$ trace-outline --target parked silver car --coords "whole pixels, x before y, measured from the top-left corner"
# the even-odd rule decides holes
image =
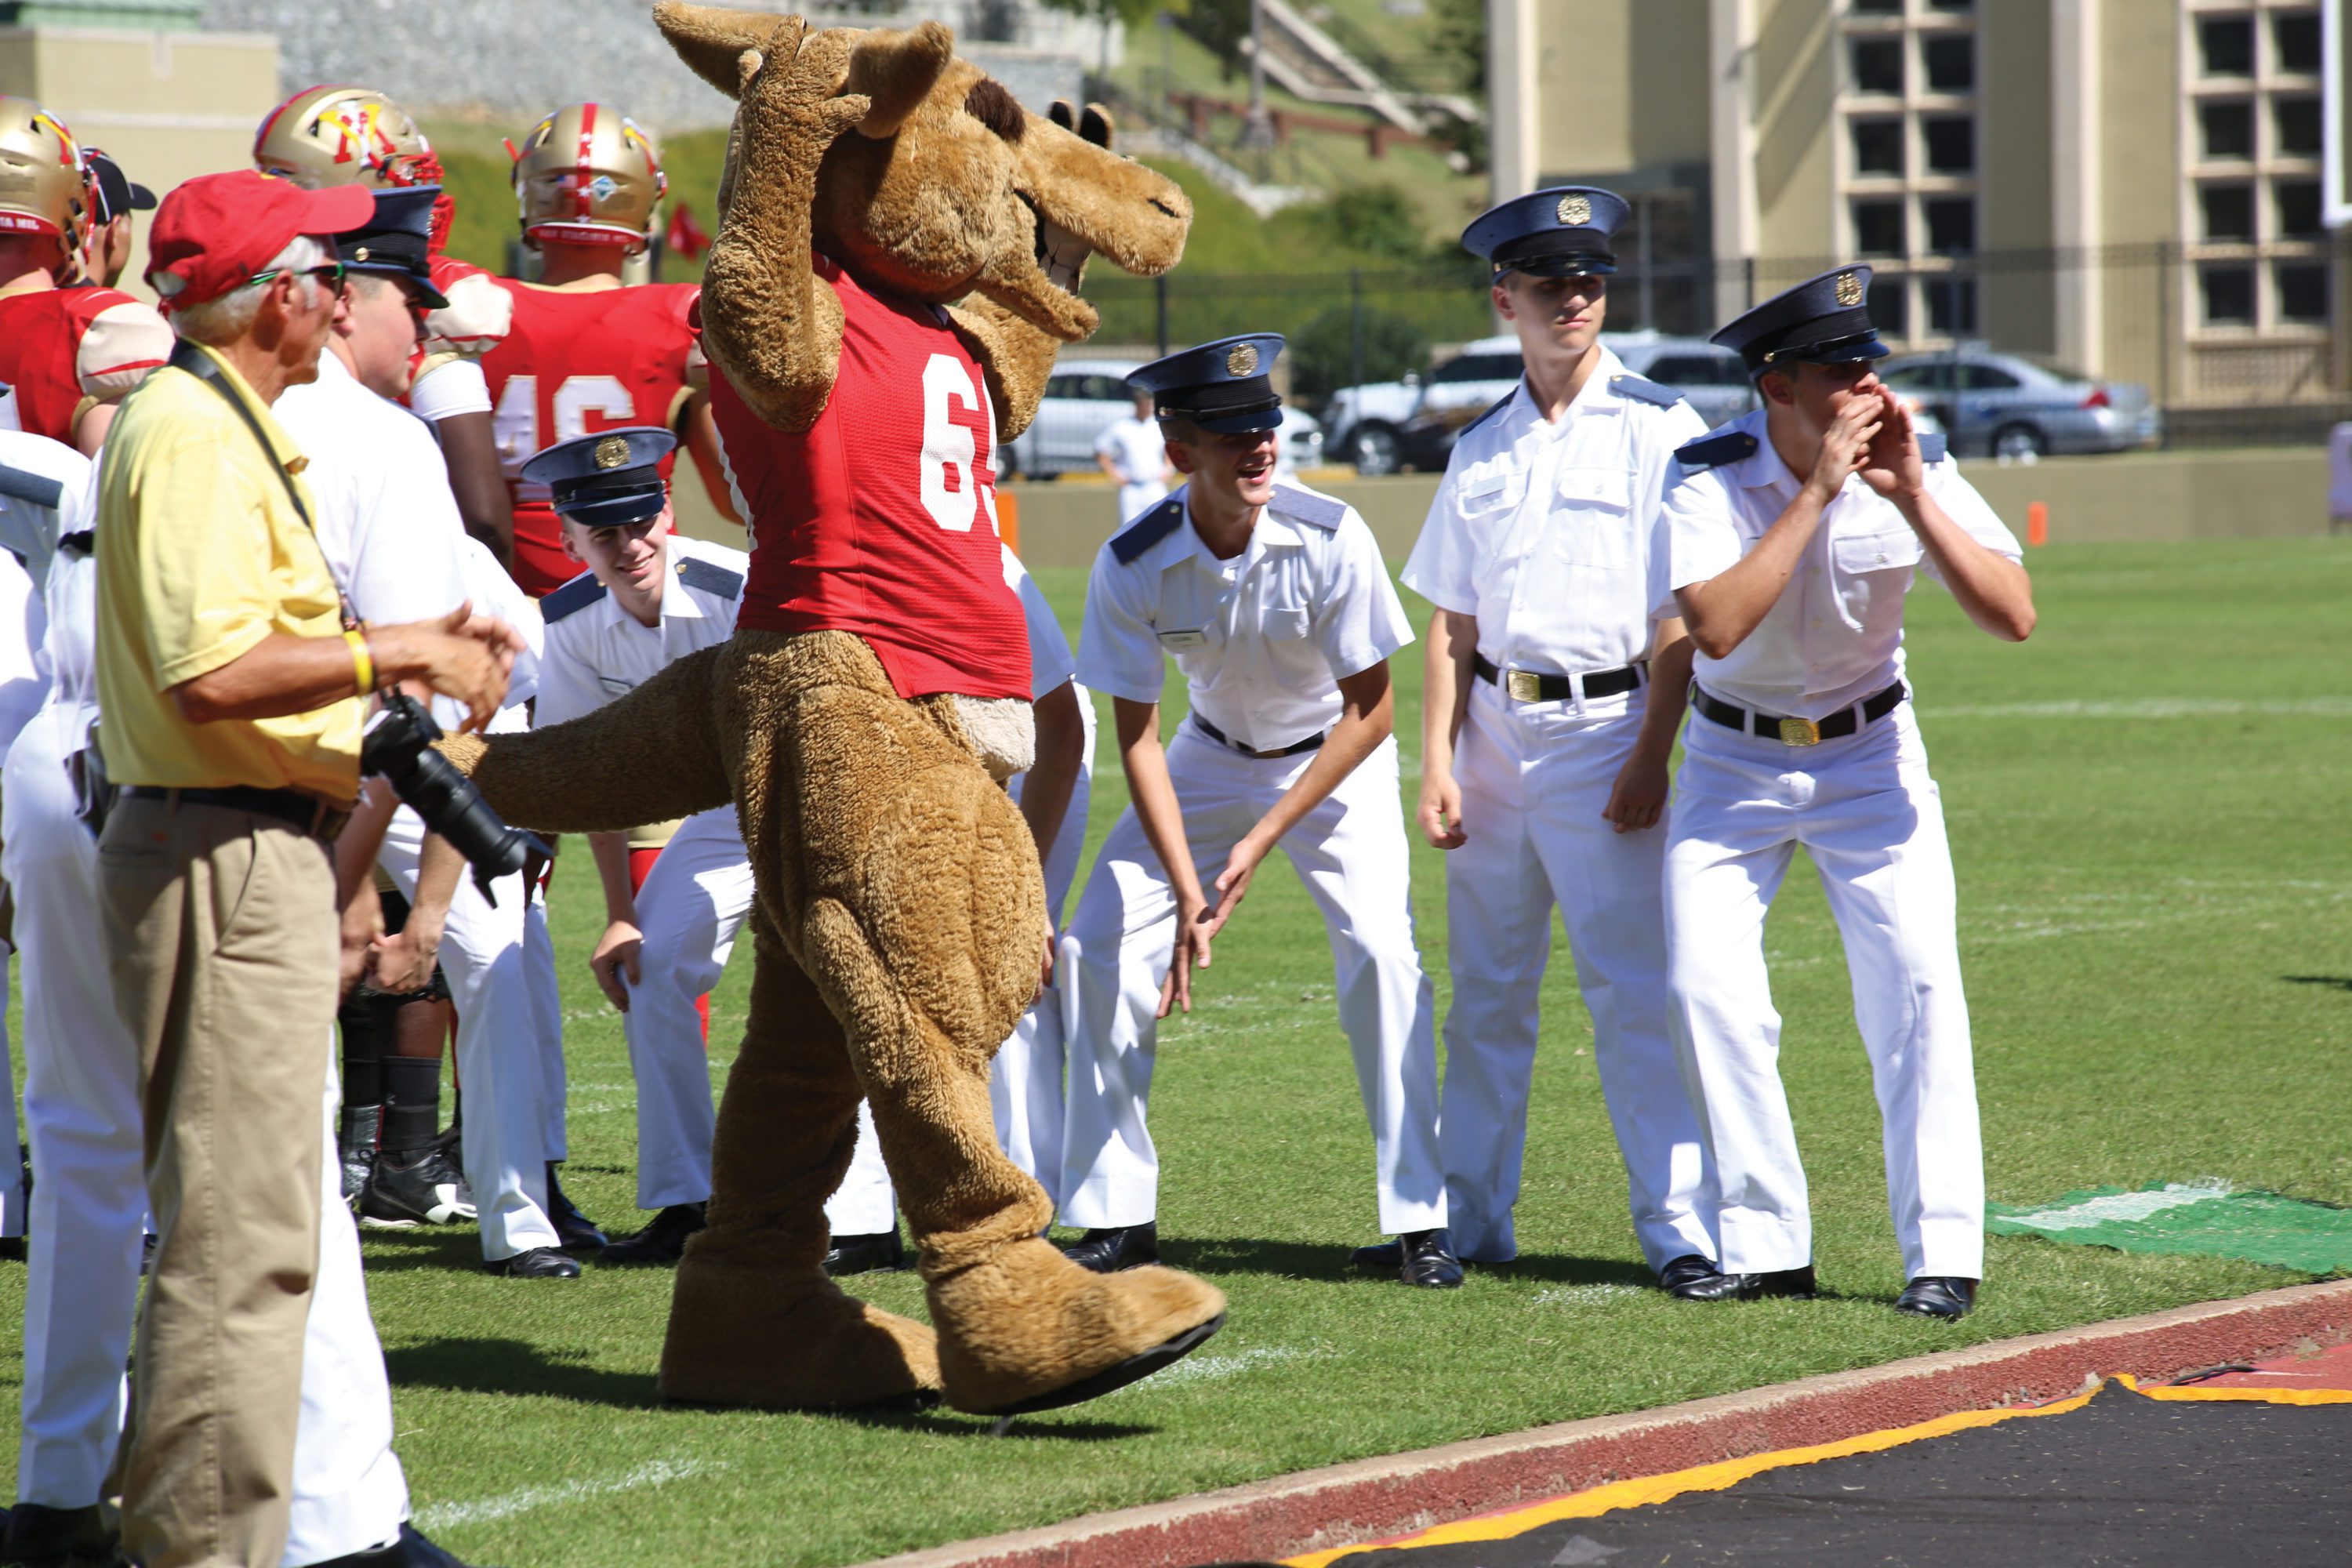
[[[1032,425],[1006,450],[997,467],[1006,478],[1051,479],[1066,473],[1097,471],[1096,439],[1108,425],[1131,414],[1133,396],[1123,379],[1145,362],[1083,360],[1061,362],[1049,378]],[[1321,424],[1303,410],[1287,407],[1281,430],[1279,465],[1289,471],[1321,466],[1323,439]]]
[[[2102,383],[2053,370],[2019,356],[1963,347],[1957,351],[1892,357],[1881,363],[1878,374],[1883,383],[1916,400],[1941,420],[1956,454],[2030,459],[2042,455],[2109,452],[2148,445],[2161,433],[2160,414],[2145,385],[2128,383]]]

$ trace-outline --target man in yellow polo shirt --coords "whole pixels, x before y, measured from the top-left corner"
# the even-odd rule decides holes
[[[121,794],[99,842],[101,926],[119,1006],[140,1051],[148,1195],[160,1238],[137,1334],[131,1419],[120,1465],[124,1552],[147,1567],[323,1562],[414,1566],[454,1562],[394,1515],[361,1540],[310,1557],[286,1554],[306,1330],[320,1249],[324,1090],[338,991],[339,907],[362,892],[339,889],[331,843],[359,796],[362,700],[380,685],[412,679],[462,701],[484,722],[499,707],[518,637],[506,626],[457,613],[441,622],[378,628],[346,624],[336,584],[312,531],[301,456],[268,412],[286,386],[310,381],[344,300],[332,235],[369,222],[373,196],[362,186],[311,192],[244,170],[190,181],[167,196],[153,224],[148,279],[173,317],[181,346],[127,403],[110,434],[99,480],[97,655],[103,761]],[[313,1424],[303,1421],[304,1473],[329,1458],[353,1476],[390,1464],[388,1408],[372,1455],[315,1455]],[[381,1364],[362,1300],[355,1327]]]

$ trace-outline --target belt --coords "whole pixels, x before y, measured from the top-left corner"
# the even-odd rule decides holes
[[[205,805],[273,816],[322,840],[333,840],[351,818],[352,812],[317,795],[293,789],[266,789],[251,786],[179,788],[126,785],[121,794],[130,798],[162,800],[171,805],[190,804]]]
[[[1790,746],[1811,746],[1822,741],[1844,737],[1892,712],[1908,695],[1905,685],[1898,680],[1862,701],[1816,721],[1772,716],[1721,701],[1699,687],[1693,687],[1693,705],[1701,715],[1715,722],[1767,739],[1777,739]]]
[[[1499,686],[1511,699],[1520,701],[1575,700],[1580,693],[1586,700],[1635,691],[1643,680],[1642,668],[1639,664],[1575,676],[1517,669],[1503,670],[1481,655],[1474,655],[1474,671],[1479,679]]]
[[[1207,737],[1220,744],[1255,759],[1264,760],[1292,756],[1318,749],[1325,743],[1329,731],[1318,733],[1286,747],[1271,750],[1260,751],[1244,746],[1234,741],[1195,711],[1191,715],[1193,724]]]

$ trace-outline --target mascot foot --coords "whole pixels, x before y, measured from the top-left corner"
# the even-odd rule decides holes
[[[948,1401],[960,1410],[979,1414],[1009,1415],[1055,1408],[1100,1396],[1158,1371],[1197,1348],[1223,1325],[1226,1299],[1215,1287],[1184,1273],[1153,1265],[1100,1276],[1078,1267],[1045,1240],[1030,1238],[1005,1245],[986,1260],[929,1281],[929,1302],[940,1332],[939,1354]]]
[[[668,1401],[805,1410],[918,1409],[938,1404],[941,1384],[936,1340],[931,1329],[846,1295],[819,1272],[780,1279],[770,1270],[698,1267],[691,1249],[678,1274],[657,1391]]]

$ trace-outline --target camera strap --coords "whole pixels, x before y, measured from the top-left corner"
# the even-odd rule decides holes
[[[315,524],[289,468],[277,458],[276,451],[254,413],[227,381],[216,361],[196,343],[184,338],[176,342],[168,362],[171,366],[189,374],[215,391],[237,415],[263,451],[270,468],[278,474],[289,501],[318,548],[331,582],[336,585],[341,626],[346,631],[359,630],[362,625],[352,610],[334,567],[317,534]]]

